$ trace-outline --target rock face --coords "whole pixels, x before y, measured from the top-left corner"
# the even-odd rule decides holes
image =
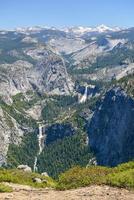
[[[46,127],[45,134],[47,135],[46,138],[46,143],[47,145],[59,139],[63,139],[65,137],[71,136],[75,134],[75,130],[72,126],[72,125],[68,123],[64,124],[61,124],[57,123],[55,124],[54,124],[50,126],[47,129]]]
[[[41,93],[54,94],[60,95],[65,94],[70,94],[73,90],[73,83],[69,77],[66,68],[65,64],[62,58],[58,55],[57,55],[47,48],[43,48],[37,47],[28,51],[24,51],[26,55],[31,57],[31,59],[34,59],[35,64],[30,63],[29,60],[26,61],[18,59],[16,62],[3,64],[0,65],[0,82],[1,86],[0,91],[0,96],[2,96],[3,100],[8,103],[12,103],[12,101],[10,97],[17,94],[18,93],[25,93],[32,90],[35,91],[35,90]]]
[[[11,96],[15,95],[20,92],[25,92],[28,90],[32,89],[32,88],[27,78],[30,70],[33,66],[33,65],[28,62],[20,60],[19,60],[11,64],[1,64],[0,67],[0,75],[1,81],[0,96],[2,96],[3,100],[7,103],[12,103]]]
[[[42,88],[43,91],[48,93],[51,94],[55,94],[59,95],[64,94],[70,94],[73,90],[73,84],[70,79],[67,73],[66,68],[64,62],[61,58],[56,55],[52,54],[44,59],[40,62],[38,64],[35,69],[34,74],[36,77],[37,83],[32,83],[34,84],[38,87]],[[32,80],[30,81],[32,82]]]
[[[89,143],[91,148],[95,153],[97,159],[97,163],[101,165],[114,166],[120,163],[125,162],[134,158],[134,104],[134,100],[125,93],[121,88],[117,87],[107,92],[104,98],[101,103],[98,107],[94,114],[88,127]]]
[[[21,136],[23,135],[23,132],[20,128],[19,130],[19,126],[18,123],[5,112],[0,108],[0,166],[4,163],[6,162],[6,156],[8,149],[9,143],[19,144],[21,140]]]

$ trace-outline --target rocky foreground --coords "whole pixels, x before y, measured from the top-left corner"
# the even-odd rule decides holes
[[[7,184],[13,187],[13,192],[11,193],[0,193],[0,200],[134,200],[134,193],[133,191],[129,191],[125,189],[120,189],[107,186],[93,186],[76,189],[69,190],[63,191],[56,191],[52,189],[34,189],[28,186],[23,186],[15,184]]]

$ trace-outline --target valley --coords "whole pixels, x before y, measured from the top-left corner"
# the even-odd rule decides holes
[[[134,152],[133,148],[134,142],[134,59],[134,28],[112,28],[102,25],[96,28],[84,27],[76,27],[59,29],[55,28],[38,27],[20,28],[12,30],[0,30],[0,166],[8,169],[15,168],[20,165],[28,165],[34,171],[40,173],[46,172],[50,176],[57,180],[59,175],[73,167],[78,165],[82,167],[91,166],[95,164],[105,166],[114,167],[122,163],[128,162],[134,159]]]

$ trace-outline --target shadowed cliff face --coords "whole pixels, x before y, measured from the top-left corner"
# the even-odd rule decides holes
[[[106,94],[100,105],[98,107],[94,114],[94,115],[88,127],[89,140],[89,144],[96,155],[98,164],[103,165],[114,166],[120,163],[125,162],[134,158],[134,100],[127,95],[122,89],[118,88],[114,88],[106,93]]]
[[[68,137],[73,135],[75,134],[75,130],[74,129],[71,125],[72,124],[67,123],[65,124],[61,124],[55,123],[57,124],[53,124],[53,125],[48,127],[47,129],[46,127],[46,136],[47,134],[46,139],[46,143],[47,145],[59,139],[63,139],[64,137]]]

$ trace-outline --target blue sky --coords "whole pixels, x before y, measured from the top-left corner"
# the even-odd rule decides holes
[[[10,28],[27,26],[42,25],[55,26],[59,27],[68,26],[76,26],[80,25],[85,26],[94,26],[102,24],[113,26],[129,27],[134,26],[134,0],[0,0],[0,28]]]

